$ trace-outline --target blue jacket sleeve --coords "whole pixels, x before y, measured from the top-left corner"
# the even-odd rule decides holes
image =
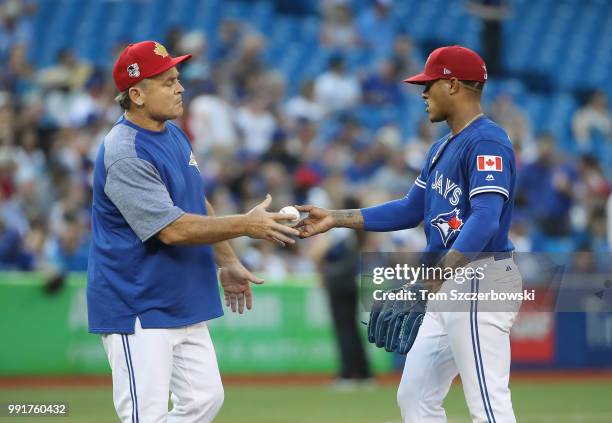
[[[364,221],[364,229],[368,231],[385,232],[411,228],[415,227],[423,220],[424,212],[424,206],[425,190],[415,183],[405,197],[375,206],[361,209]]]
[[[472,212],[463,227],[459,235],[453,244],[452,248],[466,255],[470,253],[478,253],[482,251],[499,228],[502,209],[506,198],[501,194],[491,192],[474,195],[470,200]]]

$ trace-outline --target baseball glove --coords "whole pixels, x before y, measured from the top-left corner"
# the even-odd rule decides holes
[[[411,348],[415,340],[426,311],[426,301],[422,299],[419,290],[423,289],[422,285],[414,284],[390,291],[396,294],[404,293],[405,299],[380,301],[375,303],[370,314],[368,325],[368,341],[389,352],[397,352],[405,355]],[[408,295],[412,292],[412,298]]]

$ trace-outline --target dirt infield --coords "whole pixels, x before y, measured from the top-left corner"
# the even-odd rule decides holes
[[[0,389],[68,387],[102,387],[111,385],[111,375],[89,376],[68,375],[70,376],[22,376],[0,377]],[[612,370],[576,370],[562,371],[558,370],[546,371],[534,371],[516,370],[511,373],[511,381],[517,381],[542,382],[547,383],[557,381],[561,382],[612,381]],[[227,385],[327,385],[333,380],[333,376],[328,374],[300,375],[290,374],[281,374],[265,375],[254,374],[250,375],[223,375],[223,382]],[[381,385],[398,384],[401,375],[397,373],[377,375],[376,380]]]

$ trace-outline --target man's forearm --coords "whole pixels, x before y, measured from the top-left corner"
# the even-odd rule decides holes
[[[213,245],[215,260],[218,267],[226,267],[233,263],[237,262],[238,259],[230,244],[228,240],[224,241],[218,242]],[[215,216],[214,210],[211,204],[206,199],[207,210],[209,216]]]
[[[363,216],[360,209],[348,209],[344,210],[332,210],[331,213],[334,220],[334,227],[344,227],[354,229],[363,229],[364,223]]]
[[[212,216],[208,216],[186,213],[159,232],[158,236],[163,243],[175,245],[187,245],[212,244],[231,239],[241,236],[245,234],[245,215],[224,216],[220,217]]]
[[[464,266],[469,263],[470,260],[464,254],[459,251],[451,248],[436,265],[437,268],[442,269],[442,273],[445,273],[449,269],[453,269],[453,271],[458,268]],[[438,292],[445,280],[443,279],[426,279],[421,282],[428,291],[433,293]]]

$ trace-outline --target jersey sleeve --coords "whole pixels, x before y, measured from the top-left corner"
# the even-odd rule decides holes
[[[512,175],[514,171],[514,156],[512,150],[501,144],[493,141],[478,141],[469,149],[466,157],[469,183],[469,197],[470,199],[475,195],[483,193],[498,193],[503,195],[506,202],[510,197],[510,192],[512,181]]]
[[[427,166],[425,167],[424,167],[419,176],[415,179],[414,184],[416,186],[420,188],[425,189],[426,187],[426,181],[427,179],[425,175],[424,176],[424,172]]]
[[[143,243],[184,214],[183,210],[175,206],[156,168],[150,163],[143,159],[130,157],[119,160],[114,163],[108,168],[104,192],[118,209],[125,220]]]

